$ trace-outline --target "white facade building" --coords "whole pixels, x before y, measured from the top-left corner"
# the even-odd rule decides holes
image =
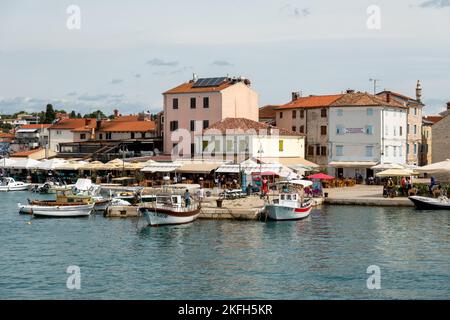
[[[343,105],[330,107],[329,118],[329,159],[328,172],[337,177],[353,178],[358,177],[366,178],[373,177],[374,173],[370,168],[378,163],[391,163],[406,164],[407,118],[407,111],[405,107],[391,105],[361,105],[347,106]]]

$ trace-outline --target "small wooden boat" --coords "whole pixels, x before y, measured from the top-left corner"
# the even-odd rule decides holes
[[[2,179],[0,186],[0,191],[22,191],[27,190],[30,188],[31,184],[18,181],[16,181],[12,178],[10,177],[6,177]]]
[[[201,206],[199,202],[194,202],[187,207],[182,204],[182,195],[168,194],[162,194],[160,195],[156,195],[155,201],[148,203],[143,203],[139,208],[140,211],[146,219],[149,225],[154,226],[184,224],[192,222],[196,219],[200,213]]]
[[[69,217],[76,216],[82,216],[89,215],[96,204],[96,201],[90,196],[73,194],[69,191],[58,191],[55,200],[28,200],[28,204],[24,204],[18,203],[19,213],[47,216]],[[100,206],[104,204],[102,200],[98,200]],[[63,213],[65,209],[67,212]]]
[[[411,196],[410,195],[409,200],[413,202],[416,208],[416,209],[427,210],[450,210],[450,202],[448,198],[444,196],[442,196],[438,198],[433,198],[418,196]]]
[[[265,208],[266,212],[268,218],[272,220],[298,220],[303,219],[309,216],[311,212],[313,203],[312,199],[308,199],[302,202],[301,197],[292,187],[293,184],[304,185],[308,184],[311,182],[300,180],[288,182],[282,183],[284,184],[283,189],[279,194],[275,196],[271,203],[266,204]]]
[[[23,213],[27,213],[39,217],[72,217],[89,216],[92,210],[93,210],[94,204],[76,204],[54,205],[49,205],[45,206],[39,205],[23,205],[19,203],[19,211]]]

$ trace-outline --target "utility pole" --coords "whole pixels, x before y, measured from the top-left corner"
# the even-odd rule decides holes
[[[373,82],[373,93],[375,96],[377,89],[377,83],[382,80],[379,79],[371,78],[368,80],[371,82]]]

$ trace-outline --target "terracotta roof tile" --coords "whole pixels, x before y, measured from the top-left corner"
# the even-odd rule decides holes
[[[442,116],[424,116],[423,119],[429,121],[433,123],[433,124],[439,121],[444,117]]]
[[[239,82],[226,81],[217,86],[213,87],[193,87],[194,83],[193,81],[189,81],[171,89],[162,94],[191,93],[214,92],[218,92],[223,90],[229,87],[234,84],[239,83]]]
[[[384,98],[364,92],[350,92],[346,93],[333,95],[326,95],[302,97],[276,108],[278,110],[300,108],[317,108],[321,107],[346,106],[381,106],[379,105],[406,108],[405,105],[393,99],[388,103]]]
[[[8,133],[0,132],[0,137],[3,138],[10,138],[8,137],[14,138],[15,136],[14,134],[10,133]]]
[[[325,95],[315,96],[301,97],[295,100],[283,105],[279,106],[276,110],[290,109],[299,108],[308,108],[325,107],[330,105],[338,99],[344,95],[342,94],[338,94],[334,95]]]
[[[387,90],[383,90],[385,91],[380,92],[375,95],[380,96],[384,96],[388,93],[390,93],[392,96],[400,98],[406,100],[411,100],[415,101],[417,99],[414,99],[408,96],[395,92]]]
[[[48,128],[52,125],[50,124],[28,124],[24,125],[22,125],[21,124],[20,129],[35,129]]]
[[[44,148],[36,148],[38,149],[34,149],[25,151],[16,152],[11,155],[14,157],[27,157],[32,154],[33,154],[42,150]]]
[[[273,130],[278,130],[278,135],[289,136],[304,136],[304,134],[299,133],[291,131],[286,129],[268,125],[267,123],[259,122],[244,118],[226,118],[223,120],[215,123],[202,131],[205,132],[209,129],[219,130],[222,134],[226,134],[228,130],[244,131],[251,130],[255,130],[257,134],[260,131],[267,131],[270,127]]]
[[[78,119],[63,119],[56,123],[52,125],[48,128],[49,130],[68,129],[75,131],[86,131],[90,131],[91,129],[96,127],[96,119],[90,118],[80,118],[82,119],[76,118]]]
[[[276,117],[276,113],[275,109],[279,107],[281,105],[267,105],[260,108],[259,109],[259,117],[260,119],[265,118],[274,118]]]
[[[128,115],[124,116],[119,116],[113,119],[112,121],[138,121],[138,117],[140,116],[137,115]]]
[[[387,106],[403,108],[407,108],[405,105],[393,99],[388,102],[382,98],[365,92],[354,92],[352,93],[348,93],[344,94],[337,100],[330,104],[330,106],[342,106],[340,107],[349,106],[381,106],[379,105]]]
[[[144,132],[153,131],[157,128],[153,121],[102,121],[99,129],[97,130],[100,132]]]

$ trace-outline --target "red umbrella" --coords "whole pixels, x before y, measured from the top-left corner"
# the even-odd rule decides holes
[[[307,177],[308,179],[312,179],[327,180],[331,180],[335,178],[335,177],[327,175],[323,173],[316,173],[318,174],[314,174]]]

